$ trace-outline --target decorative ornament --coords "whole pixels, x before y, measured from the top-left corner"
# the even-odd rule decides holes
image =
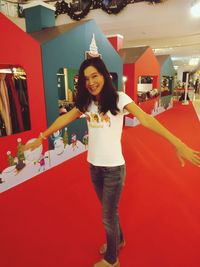
[[[68,145],[69,141],[68,132],[67,131],[67,127],[64,128],[64,133],[63,138],[64,148]]]
[[[95,35],[93,33],[92,40],[90,46],[90,52],[89,50],[90,55],[95,57],[99,55],[98,51],[98,47],[97,47],[95,39]]]
[[[158,4],[164,2],[163,0],[146,0],[146,2],[149,2],[151,4]]]
[[[18,161],[16,165],[16,169],[19,171],[25,167],[25,163],[24,162],[25,158],[24,153],[22,147],[21,138],[18,138],[17,140],[18,144],[17,151],[17,155]]]
[[[14,158],[9,150],[8,152],[7,150],[8,162],[9,167],[10,166],[14,166],[15,164]]]
[[[128,4],[128,0],[103,0],[102,3],[102,8],[101,6],[102,10],[103,10],[109,14],[117,14]]]
[[[3,178],[1,176],[2,176],[2,172],[0,171],[0,184],[4,182]]]
[[[62,135],[62,130],[60,131],[61,130],[57,130],[56,133],[55,131],[51,137],[52,141],[53,139],[54,144],[54,148],[56,155],[59,155],[63,153],[64,151],[64,144],[63,139],[61,135]]]
[[[72,133],[71,138],[71,145],[73,149],[73,152],[77,147],[78,149],[77,141],[77,137],[76,133]]]
[[[88,133],[89,132],[85,131],[85,135],[84,135],[82,140],[84,145],[85,145],[85,149],[87,149],[88,145],[88,140],[89,138]]]
[[[89,12],[92,5],[92,0],[72,0],[71,2],[70,0],[68,14],[69,15],[71,19],[76,20],[78,21],[86,16]]]
[[[146,2],[153,5],[163,3],[168,0],[65,0],[57,0],[57,1],[54,5],[56,9],[55,14],[56,17],[61,14],[67,14],[72,19],[77,21],[85,17],[89,12],[91,10],[100,8],[109,14],[118,14],[125,6],[129,4],[133,4],[141,2]],[[9,7],[11,5],[17,6],[18,12],[18,17],[23,18],[24,16],[23,4],[26,4],[28,0],[19,0],[15,2],[10,0],[5,0],[2,2],[9,3]],[[47,3],[52,3],[56,1],[50,0],[46,1],[43,1]],[[11,14],[8,15],[12,16]]]
[[[101,57],[101,54],[99,54],[97,44],[96,46],[95,34],[93,33],[92,39],[89,47],[89,51],[87,51],[86,50],[85,55],[86,60],[87,58],[96,57]]]
[[[75,0],[67,1],[70,3],[67,3],[63,0],[60,2],[61,1],[57,1],[55,5],[56,9],[55,14],[57,16],[60,14],[68,14],[72,20],[77,20],[77,21],[85,17],[89,12],[92,6],[92,0]]]
[[[17,140],[18,144],[17,151],[17,156],[18,160],[23,160],[21,161],[25,160],[24,152],[23,151],[22,147],[21,138],[18,138]]]
[[[67,3],[63,0],[61,1],[57,1],[55,5],[56,11],[55,10],[55,15],[57,16],[61,14],[65,14],[67,13],[68,15],[69,11],[69,7]]]
[[[92,9],[97,9],[102,7],[102,0],[93,0],[92,3]]]

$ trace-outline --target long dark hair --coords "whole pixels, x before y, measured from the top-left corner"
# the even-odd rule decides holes
[[[84,70],[88,67],[91,66],[95,67],[100,74],[104,77],[104,85],[100,94],[99,107],[99,111],[105,114],[106,112],[110,110],[110,111],[113,115],[117,115],[118,111],[119,113],[119,108],[117,107],[118,99],[118,95],[116,89],[113,84],[113,82],[109,73],[104,63],[101,58],[97,57],[95,57],[84,60],[80,67],[78,77],[78,89],[76,99],[76,107],[83,113],[87,111],[89,106],[94,98],[88,91],[86,87],[86,82],[84,74]]]

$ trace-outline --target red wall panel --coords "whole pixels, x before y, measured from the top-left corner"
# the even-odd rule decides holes
[[[39,132],[46,128],[45,102],[44,97],[43,79],[41,57],[41,52],[40,45],[34,40],[26,33],[19,28],[2,14],[0,12],[0,35],[4,37],[1,39],[0,60],[0,66],[3,67],[10,65],[15,66],[21,66],[25,71],[27,75],[27,83],[29,104],[30,110],[31,130],[8,136],[4,137],[0,137],[0,171],[7,166],[7,156],[6,152],[10,150],[14,156],[16,154],[17,142],[17,138],[21,137],[23,144],[29,139],[37,136]]]

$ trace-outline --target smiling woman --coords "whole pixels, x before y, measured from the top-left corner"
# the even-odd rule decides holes
[[[194,150],[189,147],[169,131],[152,116],[146,113],[139,107],[134,102],[126,93],[117,91],[113,84],[110,73],[101,58],[95,57],[83,61],[80,67],[78,74],[77,98],[75,103],[75,107],[69,112],[58,118],[33,142],[24,146],[24,150],[37,148],[42,145],[43,140],[56,131],[62,128],[78,118],[83,114],[86,116],[88,129],[88,148],[87,159],[90,171],[92,184],[101,204],[102,212],[102,220],[104,225],[106,236],[106,243],[100,247],[100,254],[104,253],[104,258],[97,262],[93,267],[120,267],[118,256],[120,248],[124,247],[125,240],[119,217],[118,209],[122,192],[125,185],[126,167],[121,145],[121,139],[123,127],[123,121],[124,115],[128,112],[135,116],[140,121],[142,125],[163,137],[173,145],[178,158],[183,167],[186,159],[195,165],[200,167],[200,152]]]
[[[86,87],[91,95],[96,97],[97,101],[100,96],[100,94],[102,90],[104,83],[104,79],[102,75],[97,71],[95,67],[91,66],[87,67],[84,72],[86,83]]]

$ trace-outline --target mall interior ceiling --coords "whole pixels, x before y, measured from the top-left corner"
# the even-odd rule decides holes
[[[101,8],[91,9],[83,19],[94,19],[99,26],[106,35],[112,35],[119,34],[124,37],[124,47],[143,46],[147,45],[151,47],[156,55],[171,55],[175,68],[185,71],[193,72],[200,69],[200,16],[196,16],[192,15],[192,9],[195,4],[199,4],[199,11],[200,9],[200,0],[174,0],[146,1],[134,0],[130,1],[126,0],[127,4],[116,14],[110,14]],[[1,0],[1,9],[6,15],[23,29],[25,30],[25,26],[24,19],[12,15],[9,11],[9,6],[11,8],[13,2],[22,4],[33,1],[23,1],[19,0],[5,1]],[[59,14],[56,19],[56,24],[58,25],[75,21],[66,14]],[[113,1],[103,0],[104,6],[111,4],[115,4],[118,7],[124,1],[120,0]],[[68,4],[79,1],[81,0],[65,0]],[[57,1],[46,1],[50,4],[55,5]]]

